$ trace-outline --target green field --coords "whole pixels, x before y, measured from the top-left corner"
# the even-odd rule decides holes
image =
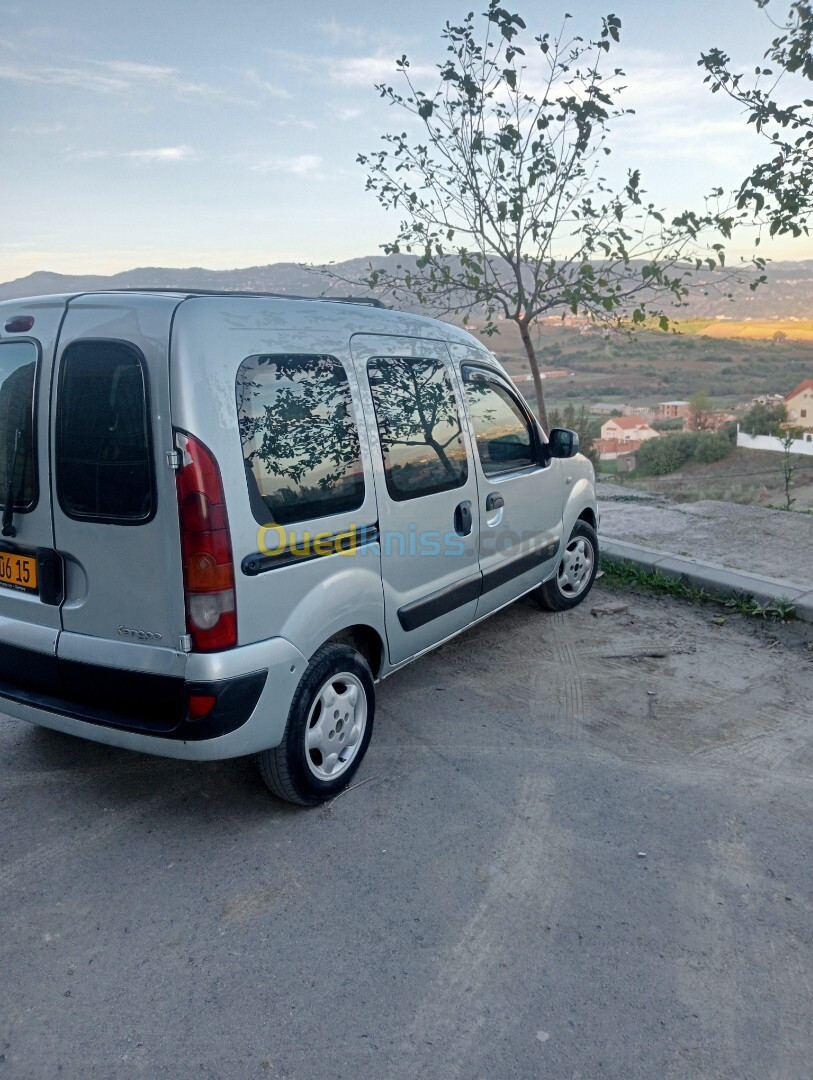
[[[813,340],[747,340],[743,338],[711,337],[697,331],[708,322],[686,324],[694,332],[678,334],[647,330],[629,336],[622,333],[606,336],[596,331],[584,335],[574,328],[545,322],[533,336],[542,368],[563,368],[573,372],[572,377],[548,381],[545,388],[548,407],[598,402],[652,405],[664,400],[687,399],[697,391],[707,391],[719,407],[730,407],[763,393],[786,394],[805,378],[813,378]],[[513,375],[529,371],[514,324],[505,324],[500,334],[484,340]],[[790,326],[806,329],[808,324],[771,322],[771,326],[786,332]],[[725,323],[713,324],[735,329],[746,324]],[[532,397],[530,383],[522,388]]]

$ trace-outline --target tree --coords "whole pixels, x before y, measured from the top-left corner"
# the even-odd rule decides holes
[[[606,15],[595,41],[570,32],[568,15],[558,33],[532,36],[521,16],[489,0],[483,30],[472,12],[458,25],[444,24],[447,59],[438,65],[439,83],[427,92],[415,84],[406,55],[396,62],[405,90],[378,84],[380,96],[412,119],[407,130],[382,136],[386,148],[357,157],[368,170],[367,185],[384,207],[402,215],[396,239],[383,247],[385,254],[411,256],[395,269],[371,268],[365,283],[396,298],[408,297],[441,314],[485,315],[484,333],[497,333],[501,319],[517,325],[533,377],[541,422],[548,428],[538,362],[531,331],[538,317],[553,310],[584,315],[606,326],[638,326],[655,318],[663,330],[671,325],[662,305],[682,301],[701,267],[714,271],[723,263],[723,240],[729,236],[736,219],[719,209],[720,190],[713,193],[702,212],[686,211],[670,220],[646,196],[638,169],[629,169],[625,182],[612,186],[602,173],[611,122],[631,111],[618,106],[624,72],[616,66],[606,75],[599,68],[620,36],[620,19]]]
[[[784,429],[779,436],[783,453],[782,461],[785,501],[785,510],[790,511],[797,499],[789,494],[794,484],[793,477],[796,470],[796,466],[791,459],[791,453],[795,440],[799,437],[800,429]]]
[[[712,399],[706,391],[698,391],[692,395],[689,401],[689,428],[694,431],[705,431],[711,427],[714,410],[714,405]]]
[[[742,429],[747,433],[753,435],[779,435],[783,424],[787,419],[787,411],[785,405],[770,406],[766,404],[756,403],[743,418]]]
[[[709,72],[704,81],[710,84],[712,92],[723,92],[748,110],[748,123],[770,143],[770,158],[756,166],[743,182],[738,195],[737,207],[751,209],[757,214],[764,212],[771,236],[786,234],[797,236],[809,233],[808,223],[813,208],[813,94],[796,104],[782,105],[775,98],[778,83],[787,76],[797,76],[813,82],[813,4],[807,0],[800,0],[791,4],[784,24],[764,55],[772,67],[756,67],[753,82],[731,70],[731,58],[723,51],[714,47],[697,62]],[[767,8],[771,0],[755,0],[759,8]]]

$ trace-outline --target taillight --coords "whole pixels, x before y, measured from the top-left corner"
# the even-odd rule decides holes
[[[232,648],[237,642],[234,566],[224,491],[217,461],[205,445],[187,433],[176,431],[174,440],[181,455],[181,465],[176,475],[183,567],[187,631],[192,636],[193,651],[208,652]]]

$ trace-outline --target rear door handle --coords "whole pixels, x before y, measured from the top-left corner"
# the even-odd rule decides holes
[[[504,507],[504,499],[500,494],[492,493],[488,495],[486,502],[486,510],[489,511],[495,510]]]
[[[455,532],[461,536],[466,536],[470,534],[472,530],[472,515],[471,502],[467,500],[462,502],[455,508],[454,517],[454,524]]]

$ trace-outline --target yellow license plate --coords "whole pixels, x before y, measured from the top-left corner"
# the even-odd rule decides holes
[[[37,587],[37,564],[35,558],[14,553],[0,552],[0,587],[5,587],[23,591],[35,591]]]

